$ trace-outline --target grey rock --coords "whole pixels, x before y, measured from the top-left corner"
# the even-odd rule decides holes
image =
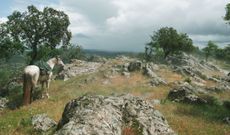
[[[102,63],[94,62],[80,61],[82,60],[73,59],[72,61],[71,59],[71,64],[66,64],[63,71],[59,73],[59,75],[55,78],[60,79],[61,79],[65,81],[69,79],[78,75],[84,74],[88,74],[96,72],[101,67]]]
[[[230,125],[230,117],[227,117],[223,119],[223,122],[229,125]]]
[[[133,61],[129,63],[128,70],[130,72],[136,71],[140,71],[142,68],[142,62],[140,61]]]
[[[153,78],[157,78],[158,77],[150,68],[146,67],[144,69],[144,74],[148,76],[149,77]]]
[[[198,77],[204,80],[211,79],[213,79],[214,81],[218,81],[217,80],[208,76],[204,71],[208,71],[210,72],[214,71],[223,72],[220,68],[211,63],[210,63],[203,61],[198,61],[200,60],[191,55],[188,55],[184,53],[183,53],[180,55],[169,56],[166,61],[167,61],[170,66],[177,72],[181,74],[186,76],[188,75],[192,77]]]
[[[58,124],[56,122],[48,117],[47,114],[39,114],[32,117],[32,124],[35,130],[44,132],[47,131],[53,127],[54,127]]]
[[[161,101],[157,99],[154,99],[149,102],[153,104],[153,105],[157,105],[161,103]]]
[[[129,78],[130,77],[130,73],[128,72],[122,72],[122,75]]]
[[[167,82],[161,78],[159,77],[154,77],[156,78],[152,78],[150,82],[150,85],[154,87],[161,85],[161,84],[166,85],[167,85]]]
[[[208,102],[206,100],[202,98],[197,95],[198,91],[196,91],[196,89],[192,86],[187,83],[185,83],[183,84],[178,87],[171,90],[170,91],[167,98],[173,101],[180,102],[190,103],[195,104],[204,104]]]
[[[6,108],[7,107],[7,103],[10,101],[6,98],[4,98],[0,97],[0,110],[2,110]]]
[[[140,133],[144,135],[171,135],[175,134],[173,130],[169,127],[167,122],[161,113],[153,108],[149,103],[137,97],[129,95],[122,95],[118,96],[111,96],[107,97],[101,96],[83,96],[69,102],[66,106],[61,119],[58,125],[58,129],[55,134],[58,135],[118,135],[122,135],[122,127],[125,125],[131,125],[135,124],[136,127],[140,129]]]

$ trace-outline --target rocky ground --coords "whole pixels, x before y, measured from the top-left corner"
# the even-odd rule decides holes
[[[230,97],[230,77],[226,74],[229,73],[214,64],[200,60],[193,56],[185,54],[178,56],[169,56],[164,64],[147,63],[134,58],[122,56],[112,59],[97,58],[97,62],[89,62],[78,60],[72,60],[56,78],[55,85],[51,83],[51,99],[43,99],[32,104],[32,108],[45,107],[41,114],[37,113],[31,119],[32,127],[34,127],[34,132],[54,134],[68,134],[85,135],[92,134],[137,135],[141,134],[146,135],[153,135],[157,134],[161,135],[182,134],[201,134],[189,129],[190,132],[181,131],[181,126],[186,129],[191,127],[184,127],[186,122],[181,115],[170,116],[176,111],[178,114],[178,110],[172,110],[175,106],[184,108],[183,114],[187,112],[185,108],[207,107],[213,111],[216,107],[221,108],[216,112],[223,111],[218,115],[210,116],[211,117],[217,119],[217,124],[221,122],[221,129],[219,125],[214,125],[218,128],[217,133],[224,127],[223,133],[229,133],[229,121],[230,114],[228,109],[230,105],[228,101]],[[0,98],[0,110],[7,108],[8,100],[5,98]],[[46,111],[51,113],[55,110],[58,117],[53,120],[49,118],[49,114],[44,114]],[[57,107],[51,109],[43,100]],[[195,117],[189,118],[189,120],[196,119]],[[181,123],[176,124],[179,119]],[[62,85],[57,85],[58,81]],[[3,110],[2,116],[5,116]],[[98,96],[100,95],[108,95],[106,96]],[[163,110],[163,114],[159,113]],[[66,82],[59,81],[60,79]],[[208,120],[210,115],[207,115]],[[173,117],[177,118],[176,121]]]

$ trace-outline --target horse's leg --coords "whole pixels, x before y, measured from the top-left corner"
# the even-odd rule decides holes
[[[31,95],[32,80],[32,77],[28,74],[24,73],[23,78],[24,78],[23,85],[23,105],[28,105],[30,103]]]
[[[52,74],[52,73],[51,71],[48,77],[48,80],[46,80],[46,87],[47,85],[46,94],[49,99],[48,89],[49,90],[51,80]]]
[[[46,81],[46,95],[48,99],[49,97],[48,91],[50,83],[50,79],[49,79],[47,80]]]
[[[30,102],[34,101],[33,100],[33,91],[37,86],[37,85],[39,78],[39,73],[36,73],[32,78],[32,82],[31,91],[31,95]]]

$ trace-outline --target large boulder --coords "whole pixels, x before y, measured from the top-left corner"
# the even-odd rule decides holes
[[[69,102],[66,106],[61,119],[58,125],[58,129],[55,134],[58,135],[122,135],[123,128],[128,126],[137,128],[138,134],[149,135],[171,135],[175,134],[173,130],[169,127],[167,122],[161,113],[153,108],[149,103],[137,97],[129,95],[123,95],[119,96],[111,96],[107,97],[101,96],[83,96]]]
[[[51,129],[51,128],[56,126],[57,124],[56,122],[48,117],[47,114],[38,114],[32,117],[32,124],[34,128],[36,131],[45,132]]]
[[[102,63],[94,62],[90,62],[74,59],[72,59],[70,64],[66,64],[63,71],[60,73],[59,74],[56,78],[58,79],[67,80],[78,75],[84,74],[88,74],[98,71],[99,68],[101,67]]]
[[[136,71],[140,71],[142,68],[142,62],[140,61],[132,61],[134,62],[130,62],[128,67],[128,71],[131,72]]]
[[[183,102],[187,103],[204,104],[208,102],[204,99],[198,96],[198,91],[192,86],[187,83],[185,83],[175,88],[171,89],[168,95],[168,99],[169,99],[176,102]]]

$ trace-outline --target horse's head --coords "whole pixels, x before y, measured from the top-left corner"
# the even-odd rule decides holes
[[[54,64],[59,65],[63,67],[65,66],[65,65],[62,60],[59,56],[54,57],[56,58],[56,63]]]

